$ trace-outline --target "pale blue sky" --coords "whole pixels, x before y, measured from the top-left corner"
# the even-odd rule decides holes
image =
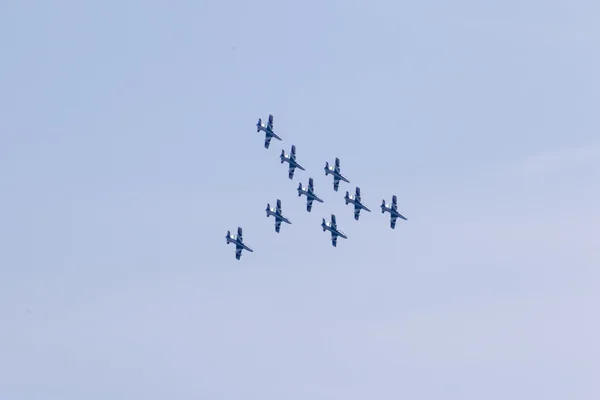
[[[597,1],[302,1],[122,1],[90,2],[72,0],[49,2],[8,1],[0,4],[0,33],[3,56],[0,65],[0,398],[13,400],[180,399],[325,399],[590,400],[600,398],[599,294],[600,238],[600,6]],[[255,122],[273,113],[276,131],[285,139],[265,150]],[[291,222],[278,236],[263,209],[279,197]],[[318,224],[333,212],[349,238],[334,248]],[[324,201],[308,213],[295,188],[310,176]],[[373,210],[356,222],[342,195],[359,184],[365,204]],[[322,166],[337,156],[351,182],[334,192]],[[233,245],[225,245],[225,233],[242,225],[246,242],[256,250],[235,261]],[[290,181],[277,156],[295,143],[299,161],[307,168]],[[400,211],[409,218],[393,231],[378,206],[396,193]]]

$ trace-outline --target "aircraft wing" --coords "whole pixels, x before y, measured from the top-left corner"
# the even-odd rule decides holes
[[[335,214],[334,216],[332,213],[331,218],[331,226],[335,229],[337,229],[337,226]]]
[[[237,234],[237,236],[240,242],[243,242],[243,237],[242,228],[240,227],[238,227]]]
[[[336,158],[335,160],[335,164],[334,171],[339,174],[340,172],[340,162],[339,158]]]
[[[309,178],[308,188],[308,192],[313,194],[314,188],[313,178]]]
[[[340,182],[340,179],[336,176],[334,176],[334,178],[333,187],[335,191],[338,191],[339,186]]]
[[[307,211],[310,212],[311,212],[312,207],[313,203],[313,199],[309,197],[307,199]]]
[[[276,218],[275,221],[275,230],[278,234],[280,232],[281,222],[281,220]]]
[[[271,130],[272,132],[273,128],[273,115],[269,115],[267,126],[267,129]]]
[[[358,187],[356,187],[355,195],[355,199],[359,202],[361,202],[361,195],[360,188]]]
[[[338,236],[334,233],[332,231],[331,236],[331,241],[333,246],[336,247],[337,247],[337,240]]]
[[[397,196],[395,195],[393,195],[392,199],[392,203],[391,207],[395,212],[397,209]]]
[[[271,141],[271,136],[267,134],[266,133],[265,138],[264,146],[267,150],[268,149]]]
[[[355,204],[354,209],[354,216],[355,220],[359,220],[360,213],[361,207],[359,205]]]
[[[293,179],[294,174],[296,167],[291,161],[289,164],[288,175],[289,179]]]
[[[292,145],[291,148],[290,158],[291,160],[295,160],[296,158],[296,150],[295,145]]]
[[[281,200],[279,199],[277,199],[276,208],[276,212],[279,214],[281,214],[282,210],[281,204]]]
[[[242,253],[243,247],[240,245],[236,244],[236,259],[239,260],[240,260]]]

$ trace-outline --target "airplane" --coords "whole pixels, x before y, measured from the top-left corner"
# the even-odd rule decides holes
[[[347,236],[342,232],[337,229],[336,217],[333,213],[331,216],[331,222],[326,222],[324,217],[322,220],[322,224],[321,225],[323,229],[324,233],[327,229],[331,232],[331,236],[332,246],[337,247],[337,236],[347,239]]]
[[[242,228],[238,226],[237,235],[231,235],[230,231],[228,231],[226,236],[227,244],[232,243],[236,244],[236,259],[239,260],[242,254],[242,250],[246,250],[253,253],[253,250],[243,243]]]
[[[289,174],[288,172],[289,179],[293,179],[294,173],[296,168],[301,170],[305,170],[305,168],[299,164],[296,160],[296,150],[295,145],[291,145],[291,154],[286,154],[284,150],[282,149],[280,157],[281,163],[288,162],[289,164]]]
[[[329,166],[329,164],[327,161],[324,169],[325,171],[325,175],[332,174],[334,178],[333,187],[335,191],[338,191],[338,189],[340,181],[344,181],[348,183],[350,183],[350,181],[340,173],[340,162],[339,158],[335,158],[335,167]]]
[[[350,203],[354,204],[354,218],[358,221],[359,219],[361,208],[368,212],[372,212],[365,205],[361,203],[361,199],[360,188],[356,187],[354,196],[350,195],[347,190],[345,196],[345,202],[347,206]]]
[[[269,203],[267,203],[266,213],[268,218],[271,215],[273,215],[275,219],[275,230],[278,234],[280,231],[281,222],[284,222],[288,224],[292,224],[291,223],[287,218],[282,215],[281,201],[282,200],[278,199],[277,200],[276,208],[271,207]]]
[[[272,138],[275,138],[281,141],[283,140],[273,131],[273,115],[269,115],[267,125],[263,124],[260,117],[256,125],[257,129],[257,132],[264,131],[265,133],[265,137],[264,148],[268,149]]]
[[[314,200],[319,201],[317,202],[323,203],[323,200],[316,196],[315,192],[314,194],[314,189],[313,178],[309,178],[309,182],[308,187],[302,187],[302,185],[300,182],[297,190],[298,192],[298,196],[305,195],[306,195],[307,199],[307,212],[311,212],[312,205]]]
[[[381,209],[382,213],[389,212],[390,214],[390,227],[395,230],[396,221],[398,217],[404,220],[408,219],[397,211],[397,196],[393,194],[392,200],[392,204],[386,204],[384,199],[382,200]]]

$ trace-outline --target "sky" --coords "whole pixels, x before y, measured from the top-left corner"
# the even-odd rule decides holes
[[[385,399],[590,400],[600,398],[600,319],[600,113],[600,4],[592,0],[479,2],[474,0],[406,2],[388,1],[117,1],[11,1],[0,4],[0,188],[0,398],[18,400],[143,399]],[[295,189],[311,176],[323,201],[308,214]],[[240,226],[253,252],[236,261],[234,245],[226,245],[225,233]],[[256,133],[256,121],[271,114],[282,141],[263,148],[264,133]],[[293,144],[304,168],[290,181],[278,155]],[[404,220],[393,231],[378,206],[395,194]],[[362,212],[358,223],[342,197],[358,185],[370,213]],[[290,222],[277,234],[264,209],[279,198]],[[348,237],[335,248],[319,223],[333,214]],[[322,168],[337,157],[348,180],[337,193]]]

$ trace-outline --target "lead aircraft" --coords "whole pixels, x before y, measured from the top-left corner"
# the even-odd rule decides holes
[[[322,224],[321,225],[323,229],[324,232],[328,230],[331,232],[331,238],[332,246],[337,247],[337,240],[338,236],[347,239],[347,236],[342,232],[337,229],[337,227],[336,218],[334,214],[331,215],[331,220],[330,222],[326,222],[324,217],[322,220]]]
[[[237,235],[232,235],[228,230],[226,236],[227,244],[232,243],[236,244],[236,259],[239,260],[242,254],[242,250],[246,250],[253,253],[253,250],[243,243],[243,239],[242,228],[238,226]]]
[[[306,208],[308,212],[311,212],[313,201],[315,200],[323,204],[323,200],[322,200],[314,193],[314,189],[313,178],[309,178],[309,182],[308,187],[303,187],[301,183],[300,182],[297,190],[298,192],[298,196],[306,195],[307,199],[307,208]]]
[[[361,199],[360,188],[356,187],[354,196],[350,195],[348,191],[346,191],[345,196],[345,202],[347,206],[350,203],[354,204],[354,218],[358,221],[359,219],[361,208],[368,212],[372,212],[365,205],[361,203]]]
[[[392,200],[392,204],[386,204],[384,199],[382,200],[381,209],[382,213],[389,212],[390,214],[390,227],[395,230],[396,221],[398,217],[404,220],[408,219],[397,211],[397,196],[393,194]]]
[[[281,200],[277,199],[276,207],[275,208],[271,207],[269,203],[267,203],[266,214],[267,212],[267,217],[272,216],[270,215],[274,216],[275,220],[275,230],[278,234],[280,231],[281,222],[284,222],[288,224],[292,223],[285,217],[282,214]]]
[[[265,137],[264,148],[268,149],[272,138],[275,138],[281,141],[283,140],[273,131],[273,115],[269,115],[267,125],[263,124],[260,117],[256,125],[257,129],[257,132],[264,131],[265,133]]]
[[[288,173],[289,179],[293,179],[294,173],[296,168],[304,171],[306,169],[296,161],[296,150],[295,145],[291,145],[291,154],[286,154],[284,150],[282,149],[280,157],[281,163],[288,162],[289,164],[289,169]]]
[[[334,178],[333,183],[333,187],[335,191],[338,191],[340,181],[344,181],[348,183],[350,183],[350,182],[346,177],[341,174],[340,169],[340,162],[339,158],[335,158],[335,165],[334,167],[330,166],[328,162],[327,161],[324,169],[325,171],[325,175],[332,174]]]

